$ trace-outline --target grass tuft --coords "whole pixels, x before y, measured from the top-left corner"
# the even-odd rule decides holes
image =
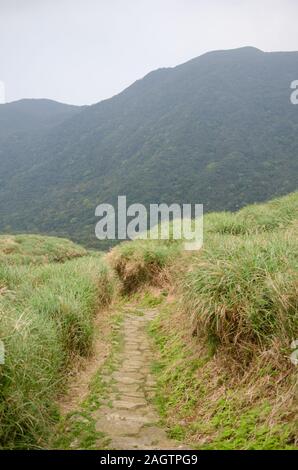
[[[68,373],[75,361],[82,356],[88,356],[92,351],[94,331],[94,317],[99,309],[110,302],[116,288],[116,281],[111,271],[100,256],[82,256],[86,251],[75,248],[71,242],[61,242],[66,248],[65,255],[59,239],[55,248],[55,241],[51,238],[47,256],[48,239],[36,247],[31,240],[22,242],[21,256],[18,264],[15,257],[11,259],[12,251],[3,256],[0,266],[0,338],[5,347],[5,363],[0,366],[0,448],[36,448],[43,447],[58,416],[55,401],[66,385]],[[33,256],[33,264],[24,262],[23,256]]]

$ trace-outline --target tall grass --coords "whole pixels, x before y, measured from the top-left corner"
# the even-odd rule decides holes
[[[168,303],[160,307],[161,312],[151,330],[159,350],[159,360],[155,368],[158,383],[157,404],[174,437],[188,439],[198,449],[297,449],[297,370],[290,360],[291,341],[298,338],[298,193],[265,204],[250,206],[235,214],[227,213],[209,214],[204,217],[205,238],[203,250],[189,254],[176,252],[176,259],[171,261],[170,273],[172,288],[176,301],[171,296]]]
[[[187,271],[178,280],[181,290],[184,309],[192,320],[196,333],[215,349],[219,345],[226,345],[240,357],[240,352],[247,353],[252,352],[254,347],[268,348],[275,340],[286,347],[298,334],[298,245],[297,234],[298,212],[298,192],[265,204],[249,206],[234,214],[210,214],[205,217],[205,237],[203,250],[192,257]]]
[[[239,356],[241,351],[247,353],[253,350],[254,346],[267,347],[276,339],[285,346],[289,346],[290,340],[295,338],[298,332],[298,241],[296,235],[296,229],[294,225],[287,230],[250,236],[237,237],[213,238],[199,256],[194,258],[189,271],[180,280],[184,308],[191,317],[197,335],[205,339],[210,346],[226,345]]]
[[[112,250],[108,257],[109,262],[118,275],[122,283],[124,293],[130,293],[135,291],[146,284],[160,285],[165,282],[167,278],[167,274],[166,270],[176,258],[178,254],[181,250],[180,246],[177,242],[169,243],[165,241],[153,240],[134,240],[136,241],[123,243]]]
[[[298,247],[297,242],[298,192],[265,204],[248,206],[237,213],[219,213],[206,215],[204,221],[204,247],[198,252],[184,253],[182,243],[175,241],[144,241],[138,240],[120,245],[113,250],[110,256],[111,262],[123,283],[125,292],[133,291],[146,283],[156,283],[170,272],[172,285],[179,291],[182,307],[192,323],[192,332],[205,339],[214,351],[218,345],[225,345],[240,356],[240,352],[251,352],[254,347],[266,348],[276,339],[284,345],[289,345],[290,341],[298,336],[297,314],[298,308],[297,289]]]
[[[52,262],[63,262],[70,259],[87,255],[87,250],[80,246],[66,239],[55,237],[46,237],[39,235],[2,235],[0,238],[0,263],[11,264],[42,264]]]
[[[0,265],[0,338],[5,344],[5,364],[0,366],[0,448],[27,448],[43,446],[57,413],[55,401],[65,386],[68,372],[77,358],[91,353],[94,330],[93,323],[94,316],[100,307],[110,302],[114,294],[115,283],[113,275],[101,257],[97,256],[87,256],[62,263],[39,264],[35,265],[37,253],[34,248],[33,265],[19,263],[11,262],[10,254]],[[70,255],[68,249],[63,257],[63,249],[59,246],[47,253],[47,249],[44,245],[41,250],[46,261],[53,256],[56,260],[67,259]],[[72,247],[74,257],[83,254],[85,250],[75,249],[68,243],[67,248]]]
[[[298,193],[296,192],[284,197],[276,199],[263,204],[256,204],[245,207],[236,213],[225,212],[208,214],[205,218],[204,223],[208,243],[208,238],[207,234],[214,233],[232,235],[243,235],[248,234],[252,236],[258,233],[267,232],[271,232],[275,230],[287,228],[293,222],[297,220],[298,202]]]

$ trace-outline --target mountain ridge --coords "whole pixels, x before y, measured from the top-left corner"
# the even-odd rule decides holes
[[[24,149],[24,142],[8,142],[0,155],[0,230],[38,232],[62,235],[92,246],[101,246],[94,236],[95,208],[101,202],[116,202],[118,194],[127,194],[129,203],[136,202],[147,204],[156,202],[205,203],[205,211],[224,210],[235,210],[249,203],[262,201],[294,191],[297,187],[298,121],[297,108],[290,103],[290,84],[298,75],[298,53],[269,53],[249,48],[220,52],[214,51],[172,68],[162,68],[150,73],[113,97],[82,109],[38,138],[29,138]]]

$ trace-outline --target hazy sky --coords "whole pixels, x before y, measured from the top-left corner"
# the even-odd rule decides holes
[[[114,95],[136,80],[155,68],[173,66],[211,50],[234,48],[249,45],[268,51],[277,50],[298,50],[298,0],[0,0],[0,81],[5,83],[7,101],[25,98],[48,98],[75,104],[90,104]]]

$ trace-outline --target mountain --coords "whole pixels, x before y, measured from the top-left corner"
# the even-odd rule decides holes
[[[249,47],[233,50],[211,52],[174,68],[160,69],[139,80],[117,96],[94,105],[71,111],[68,117],[34,136],[29,131],[22,137],[7,138],[0,146],[0,232],[38,232],[66,236],[91,246],[100,246],[94,235],[96,220],[94,215],[95,207],[102,202],[115,202],[118,195],[127,195],[129,203],[136,202],[147,204],[157,202],[204,203],[205,211],[234,210],[250,203],[261,201],[291,192],[297,188],[298,172],[298,107],[290,103],[290,83],[298,77],[298,52],[281,52],[267,53]]]
[[[32,165],[32,158],[35,154],[35,149],[38,142],[43,140],[49,131],[61,125],[68,119],[81,111],[84,107],[63,104],[51,100],[41,99],[26,99],[5,104],[0,104],[0,190],[12,182],[11,177],[16,174],[27,171]],[[5,203],[1,196],[0,201]],[[40,155],[36,155],[38,160]]]
[[[41,99],[26,99],[22,100],[4,104],[0,104],[0,138],[2,141],[17,133],[36,132],[36,130],[47,130],[50,128],[62,123],[77,112],[83,108],[81,107],[59,103],[51,100]]]

